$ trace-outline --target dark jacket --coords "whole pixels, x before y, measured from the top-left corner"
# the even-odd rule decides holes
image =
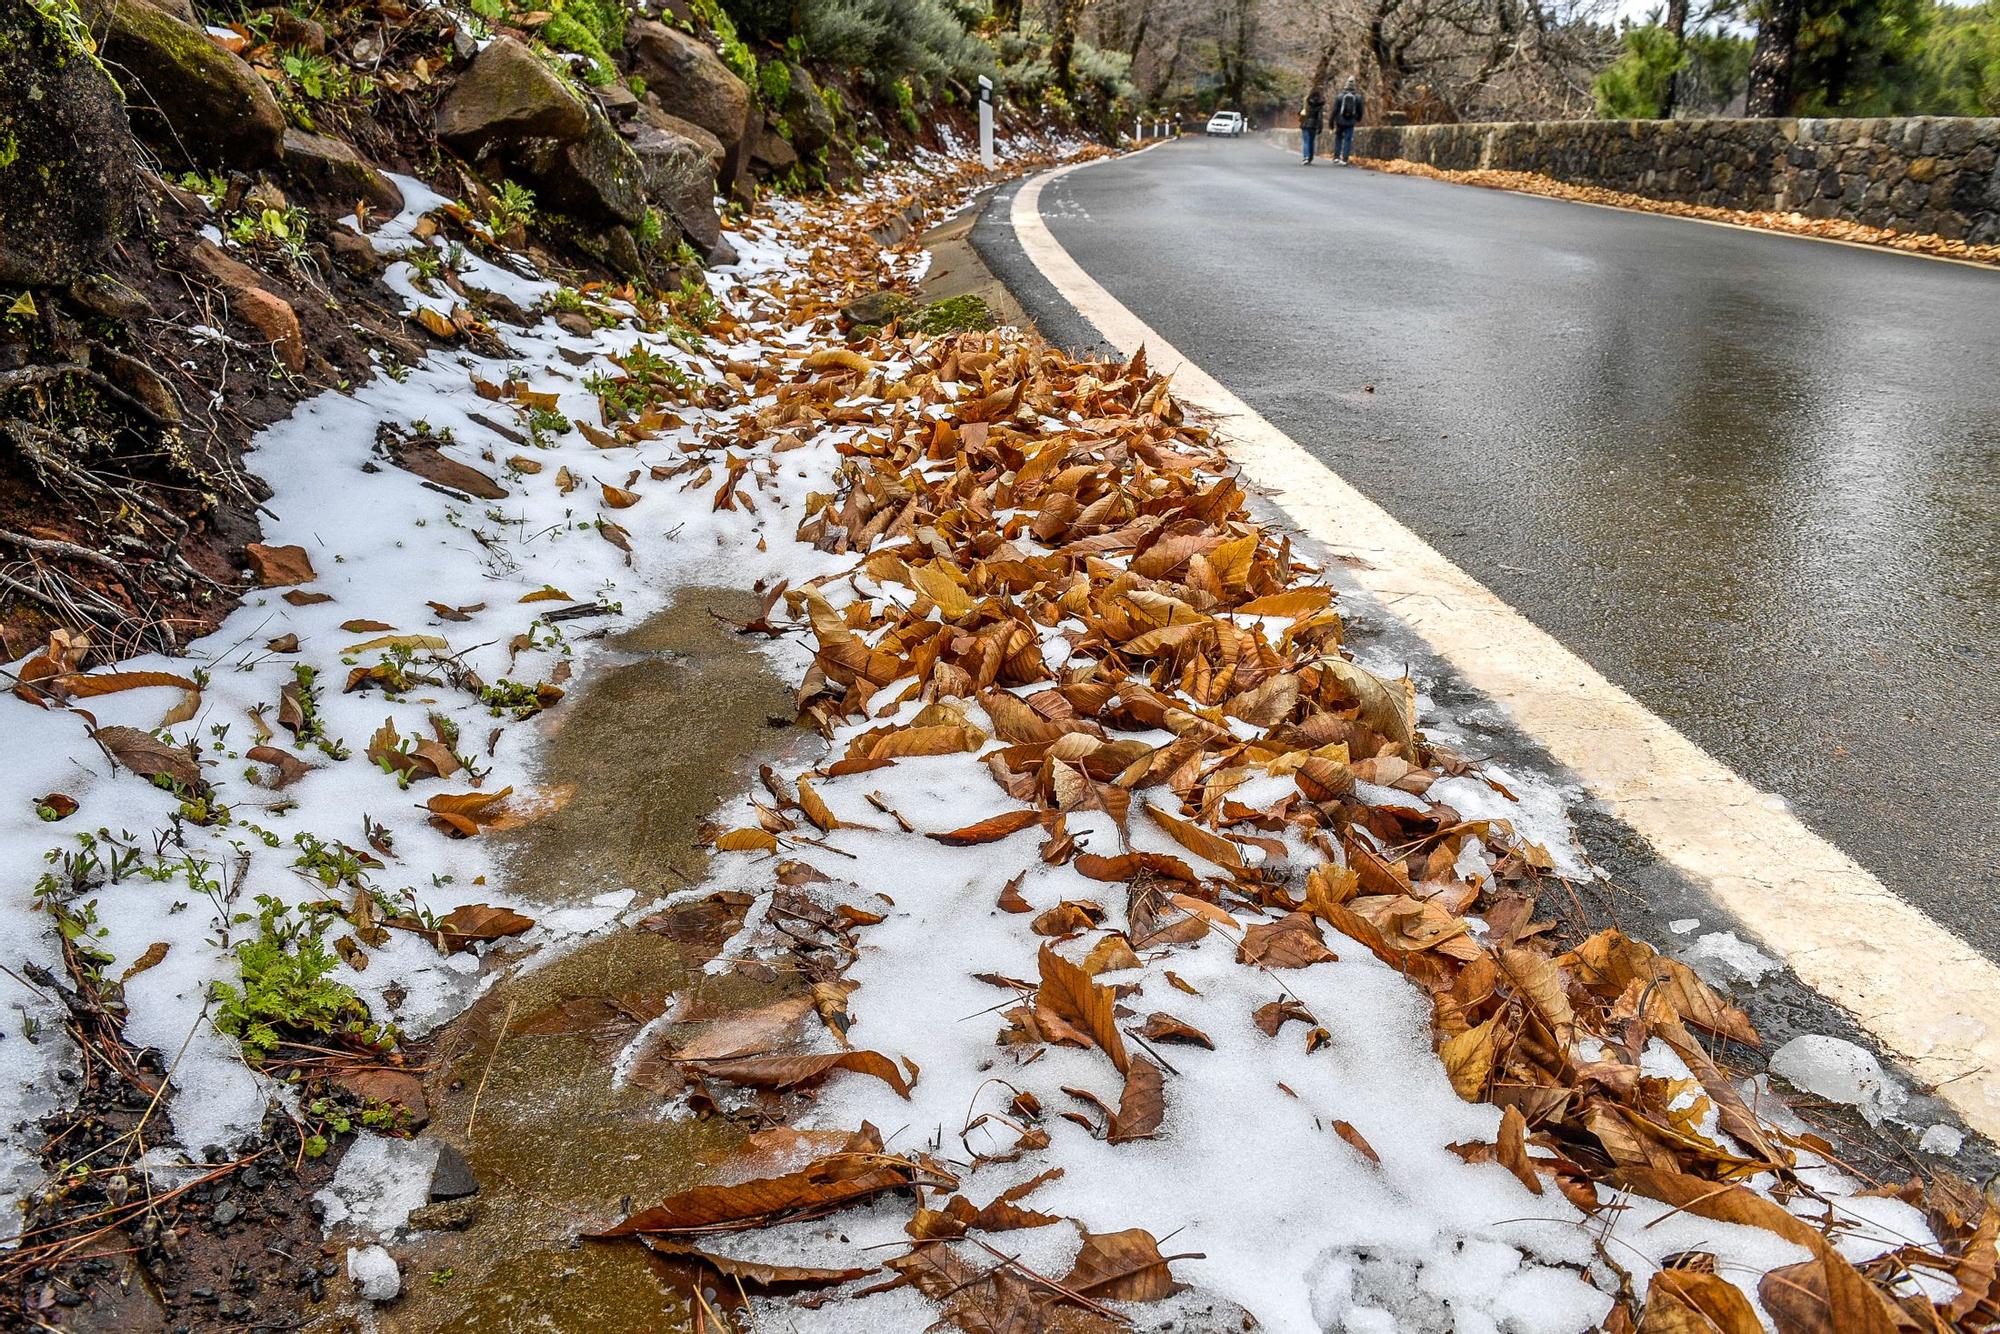
[[[1343,89],[1335,98],[1333,106],[1334,123],[1343,127],[1358,125],[1364,113],[1364,100],[1358,91],[1351,89]]]
[[[1314,90],[1307,99],[1301,112],[1301,128],[1317,131],[1323,126],[1325,114],[1325,101],[1323,96],[1318,90]]]

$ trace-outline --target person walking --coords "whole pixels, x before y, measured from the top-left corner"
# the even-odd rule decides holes
[[[1355,128],[1364,116],[1365,106],[1363,98],[1357,89],[1355,80],[1351,75],[1333,102],[1333,120],[1335,131],[1334,158],[1343,165],[1348,165]]]
[[[1316,141],[1325,119],[1325,100],[1322,92],[1317,86],[1310,90],[1300,113],[1302,164],[1309,166],[1314,161]]]

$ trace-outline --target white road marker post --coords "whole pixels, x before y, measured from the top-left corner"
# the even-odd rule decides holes
[[[989,171],[995,167],[994,146],[994,127],[992,101],[993,83],[988,76],[980,75],[978,79],[979,87],[979,115],[980,155],[982,166]]]

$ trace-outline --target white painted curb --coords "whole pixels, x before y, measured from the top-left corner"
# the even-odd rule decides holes
[[[2000,968],[1889,890],[1876,877],[1799,822],[1780,799],[1757,789],[1646,708],[1401,524],[1154,332],[1085,273],[1043,224],[1038,207],[1042,188],[1084,163],[1055,169],[1027,181],[1012,200],[1011,223],[1027,256],[1062,296],[1126,357],[1143,346],[1153,369],[1172,373],[1179,398],[1216,416],[1246,480],[1270,491],[1293,522],[1350,564],[1349,578],[1383,602],[1473,687],[1493,698],[1598,800],[1786,961],[1800,979],[1845,1010],[1985,1137],[2000,1140]]]

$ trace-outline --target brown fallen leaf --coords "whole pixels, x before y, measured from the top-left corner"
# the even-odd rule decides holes
[[[192,745],[174,745],[134,728],[123,726],[106,726],[94,729],[90,735],[123,767],[147,779],[164,778],[191,792],[205,789],[196,752]]]
[[[871,1050],[848,1050],[835,1053],[751,1056],[722,1060],[680,1061],[684,1068],[709,1077],[758,1088],[786,1089],[813,1083],[836,1070],[847,1070],[881,1079],[907,1100],[911,1087],[902,1070],[886,1056]]]
[[[911,1159],[883,1153],[880,1138],[869,1129],[849,1137],[846,1149],[816,1158],[791,1172],[724,1185],[704,1185],[680,1192],[592,1236],[608,1238],[621,1236],[695,1234],[746,1229],[792,1219],[821,1216],[888,1192],[907,1189],[915,1183],[955,1189],[956,1179]]]
[[[267,641],[266,647],[270,652],[287,654],[298,652],[300,647],[299,637],[294,633],[288,633]]]
[[[1331,1122],[1332,1128],[1339,1137],[1374,1164],[1380,1165],[1381,1160],[1378,1154],[1364,1136],[1348,1122],[1336,1119]]]
[[[1149,1041],[1178,1043],[1198,1046],[1214,1051],[1214,1043],[1207,1035],[1197,1028],[1163,1012],[1154,1012],[1149,1014],[1140,1034]]]
[[[877,1272],[873,1266],[837,1269],[767,1264],[727,1257],[664,1237],[641,1235],[641,1242],[655,1254],[695,1262],[731,1282],[758,1292],[784,1292],[837,1285]]]
[[[998,899],[998,907],[1004,911],[1017,914],[1025,914],[1033,911],[1032,905],[1020,895],[1019,888],[1024,878],[1025,873],[1014,877],[1004,886]]]
[[[1312,919],[1303,913],[1293,911],[1276,922],[1254,925],[1246,930],[1237,950],[1238,962],[1285,969],[1300,968],[1319,963],[1337,961],[1338,956],[1325,946]]]
[[[1285,998],[1258,1007],[1253,1016],[1253,1022],[1266,1036],[1275,1037],[1287,1021],[1296,1020],[1308,1023],[1313,1022],[1310,1012],[1295,999]]]
[[[1760,1334],[1762,1327],[1751,1304],[1738,1287],[1716,1274],[1681,1268],[1668,1268],[1655,1272],[1649,1284],[1644,1312],[1638,1327],[1638,1334]]]
[[[149,671],[114,671],[85,674],[72,674],[53,678],[53,686],[59,694],[72,697],[92,697],[142,688],[171,687],[198,695],[201,687],[193,679],[174,673]]]
[[[385,919],[382,924],[428,936],[441,953],[452,954],[469,949],[478,944],[519,935],[534,926],[533,920],[509,908],[472,903],[453,910],[429,925],[416,918],[405,916]]]
[[[1142,1056],[1131,1061],[1118,1110],[1110,1119],[1106,1138],[1111,1144],[1154,1137],[1164,1118],[1164,1077],[1160,1068]]]
[[[637,493],[610,484],[600,483],[603,500],[606,505],[614,509],[625,509],[637,504],[641,497]]]
[[[813,996],[788,998],[744,1012],[728,1015],[704,1025],[700,1031],[675,1049],[674,1058],[691,1061],[727,1059],[769,1053],[798,1039],[804,1019],[816,1008]]]
[[[1181,1290],[1182,1285],[1174,1280],[1153,1236],[1144,1229],[1135,1228],[1107,1234],[1083,1233],[1083,1242],[1071,1270],[1060,1282],[1063,1287],[1084,1296],[1105,1300],[1147,1302],[1162,1300]]]
[[[166,958],[170,948],[168,942],[156,941],[149,945],[120,975],[120,983],[128,982],[135,977],[157,965]]]
[[[62,820],[75,813],[79,808],[79,803],[72,797],[62,792],[50,792],[37,799],[35,804],[39,811],[49,812],[56,821]]]
[[[1129,1058],[1114,1015],[1114,998],[1110,989],[1094,982],[1080,967],[1064,959],[1046,945],[1040,949],[1038,959],[1040,975],[1038,1002],[1086,1036],[1110,1057],[1114,1066],[1123,1074],[1129,1069]]]
[[[718,835],[713,845],[716,850],[722,852],[754,852],[775,853],[779,847],[776,836],[767,830],[752,828],[742,828]]]
[[[465,837],[476,836],[482,827],[496,823],[500,817],[499,808],[514,791],[510,785],[495,793],[471,792],[459,794],[440,794],[427,800],[424,804],[431,814],[431,822],[441,829]]]
[[[339,628],[348,633],[370,633],[395,630],[394,626],[385,622],[363,618],[354,618],[342,623]]]
[[[1033,810],[1023,809],[1006,812],[949,832],[927,834],[926,837],[951,846],[970,846],[992,842],[1037,825],[1041,815]]]
[[[311,772],[313,767],[292,753],[281,748],[269,745],[252,746],[244,755],[250,761],[273,765],[277,771],[276,775],[265,784],[274,790],[282,790]]]
[[[1532,1160],[1526,1150],[1526,1121],[1518,1107],[1510,1105],[1504,1109],[1496,1146],[1496,1158],[1531,1194],[1542,1195],[1543,1187]]]

